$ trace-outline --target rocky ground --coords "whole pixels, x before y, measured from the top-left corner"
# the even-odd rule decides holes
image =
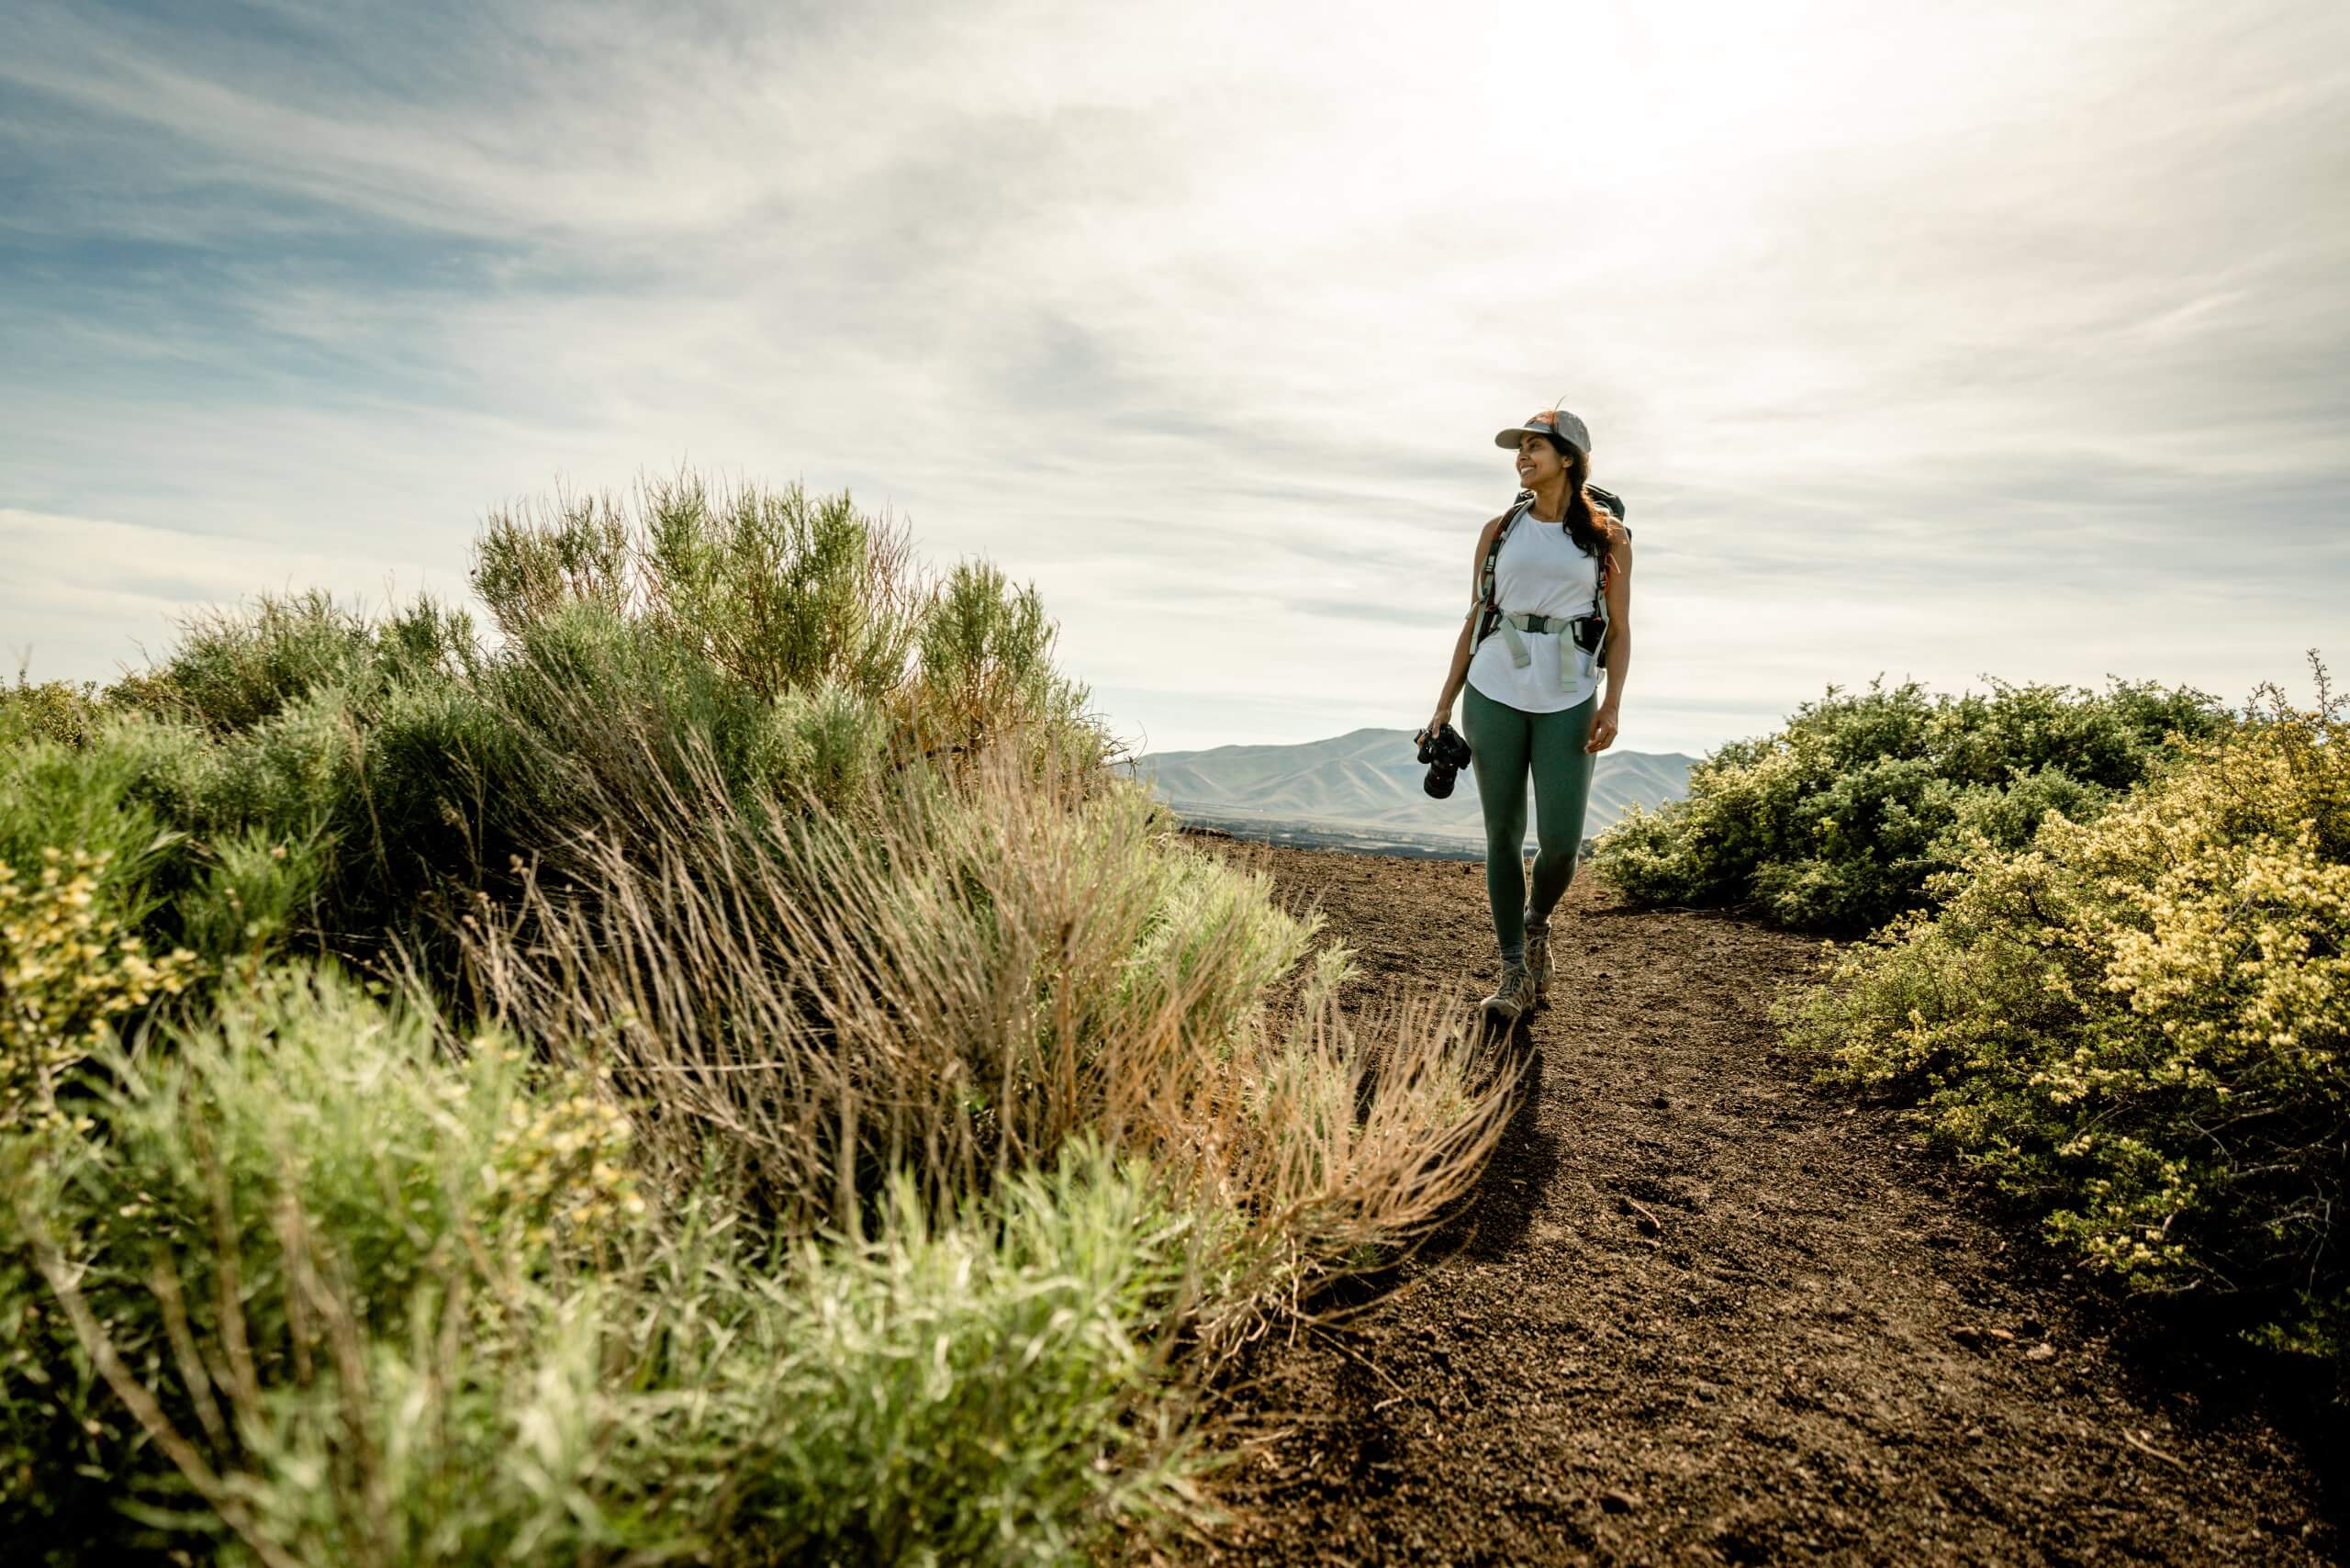
[[[1661,1562],[2302,1562],[2333,1561],[2345,1492],[2338,1410],[2218,1338],[2169,1331],[2050,1258],[1941,1158],[1913,1146],[1897,1114],[1811,1084],[1809,1066],[1783,1053],[1765,1012],[1774,988],[1806,974],[1814,945],[1730,917],[1627,910],[1584,876],[1554,923],[1559,994],[1510,1047],[1525,1058],[1522,1096],[1505,1139],[1470,1209],[1351,1316],[1264,1350],[1242,1390],[1244,1453],[1222,1486],[1234,1521],[1195,1555],[1214,1563]],[[1270,868],[1290,900],[1318,903],[1362,963],[1354,1005],[1395,989],[1484,986],[1493,978],[1481,866],[1226,844],[1226,852]]]

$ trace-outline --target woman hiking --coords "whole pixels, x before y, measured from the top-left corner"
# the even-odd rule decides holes
[[[1466,681],[1464,727],[1486,832],[1486,887],[1502,959],[1501,982],[1482,1003],[1488,1016],[1505,1026],[1548,1001],[1548,921],[1576,870],[1595,759],[1615,741],[1630,649],[1628,531],[1611,509],[1614,498],[1589,486],[1591,437],[1582,419],[1555,407],[1496,434],[1496,445],[1514,450],[1522,495],[1510,510],[1484,524],[1472,554],[1472,603],[1459,635],[1429,732],[1446,723]],[[1531,773],[1539,848],[1528,890],[1522,857]]]

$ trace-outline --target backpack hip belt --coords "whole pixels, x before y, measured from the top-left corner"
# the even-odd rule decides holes
[[[1586,670],[1583,662],[1595,655],[1596,646],[1584,648],[1582,640],[1586,625],[1597,624],[1600,636],[1605,637],[1605,616],[1594,613],[1561,618],[1499,611],[1498,627],[1515,666],[1521,668],[1530,666],[1532,654],[1520,633],[1557,635],[1561,684],[1571,687],[1579,683]]]

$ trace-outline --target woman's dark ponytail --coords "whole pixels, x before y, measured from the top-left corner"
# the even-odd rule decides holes
[[[1561,452],[1567,472],[1567,499],[1563,522],[1570,538],[1587,554],[1604,557],[1614,538],[1613,518],[1593,505],[1585,490],[1590,476],[1590,455],[1568,443],[1553,439],[1552,445]]]

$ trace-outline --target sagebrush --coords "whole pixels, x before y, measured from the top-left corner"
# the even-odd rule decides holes
[[[1468,1188],[1498,1135],[1506,1087],[1476,1061],[1458,1011],[1404,1001],[1356,1029],[1335,1002],[1349,960],[1254,874],[1185,844],[1146,794],[1109,768],[1116,743],[1052,661],[1053,628],[1035,595],[983,562],[927,575],[898,526],[831,498],[677,476],[622,498],[565,497],[491,515],[473,578],[492,627],[428,600],[379,619],[301,593],[196,618],[172,655],[106,690],[19,684],[0,692],[0,1485],[13,1548],[47,1562],[1069,1562],[1205,1518],[1198,1420],[1210,1367],[1324,1280],[1410,1241]]]
[[[2083,819],[2152,775],[2177,747],[2218,734],[2226,716],[2215,699],[2195,690],[2114,681],[2100,694],[2061,686],[1992,683],[1987,694],[1929,694],[1916,682],[1828,694],[1801,707],[1780,732],[1721,746],[1691,769],[1687,797],[1651,812],[1637,809],[1595,842],[1593,864],[1635,903],[1745,907],[1789,929],[1852,934],[1928,902],[1931,877],[1963,865],[1978,842],[2014,848],[2053,811]]]
[[[1936,911],[1908,914],[1867,941],[1835,950],[1827,982],[1782,1007],[1794,1039],[1826,1053],[1844,1078],[1916,1099],[1935,1136],[2041,1214],[2054,1242],[2143,1291],[2228,1298],[2244,1307],[2273,1342],[2342,1356],[2350,1322],[2350,1267],[2341,1219],[2350,1194],[2350,727],[2319,666],[2315,706],[2299,707],[2268,687],[2244,722],[2193,745],[2181,764],[2087,823],[2055,812],[2019,848],[1980,841],[1965,867],[1942,878]]]

